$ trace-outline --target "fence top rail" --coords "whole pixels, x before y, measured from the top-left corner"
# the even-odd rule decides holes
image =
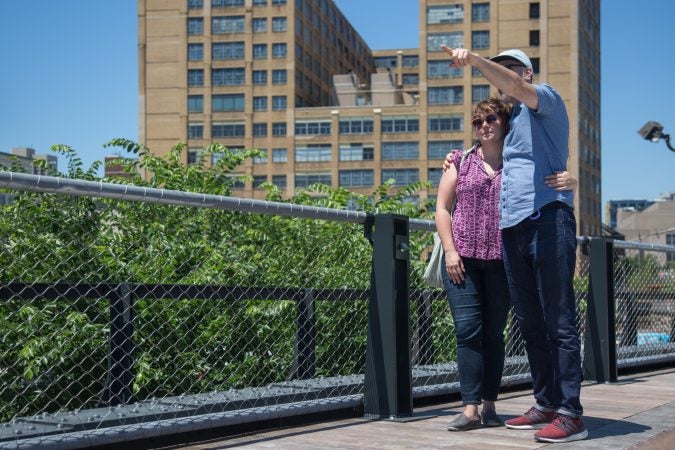
[[[362,211],[342,210],[304,205],[197,193],[95,181],[77,180],[57,177],[0,171],[0,188],[14,189],[24,191],[38,192],[80,196],[110,198],[125,201],[158,203],[172,205],[219,209],[242,212],[246,212],[295,217],[309,219],[318,219],[363,224],[368,221],[368,213]]]
[[[653,251],[668,252],[675,253],[675,246],[656,244],[651,244],[633,241],[614,240],[613,245],[615,249],[622,249],[645,250]]]

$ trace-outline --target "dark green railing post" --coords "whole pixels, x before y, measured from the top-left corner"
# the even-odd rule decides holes
[[[613,256],[613,241],[601,238],[590,238],[590,267],[586,319],[583,370],[584,378],[598,382],[617,382],[617,360],[615,318],[614,275]]]
[[[297,300],[296,335],[294,346],[294,362],[290,377],[292,379],[307,379],[315,377],[316,369],[316,328],[314,308],[314,297],[315,293],[313,289],[307,289],[302,293],[302,297]]]
[[[371,295],[368,312],[368,333],[365,380],[364,411],[366,417],[375,418],[402,418],[412,416],[412,375],[410,353],[409,294],[409,236],[408,217],[394,214],[375,215],[373,241],[373,260],[371,276]]]
[[[121,284],[109,293],[110,311],[110,321],[108,367],[106,385],[102,401],[107,405],[113,406],[132,402],[132,385],[135,377],[134,368],[134,355],[135,345],[133,340],[134,326],[134,308],[133,295],[130,284]]]

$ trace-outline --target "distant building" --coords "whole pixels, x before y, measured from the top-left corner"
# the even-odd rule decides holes
[[[105,178],[121,178],[130,179],[133,175],[125,170],[125,165],[118,162],[124,157],[117,155],[109,155],[104,157],[104,174]]]
[[[606,219],[608,222],[609,227],[613,229],[617,227],[617,211],[620,209],[631,209],[635,211],[641,211],[650,206],[655,202],[652,200],[635,199],[631,200],[611,200],[606,203]]]
[[[654,244],[675,246],[675,192],[671,192],[654,201],[648,206],[640,210],[633,208],[621,208],[617,210],[617,222],[616,231],[625,235],[626,240]],[[668,261],[675,261],[675,255],[671,253],[668,256]]]
[[[264,198],[263,182],[271,181],[289,197],[317,182],[367,195],[388,179],[396,179],[396,186],[429,181],[432,187],[420,190],[420,200],[435,198],[444,156],[452,148],[467,148],[472,142],[471,113],[477,103],[496,92],[478,70],[450,68],[448,58],[439,45],[465,46],[487,57],[510,48],[521,48],[531,56],[536,82],[552,84],[565,99],[570,125],[570,151],[567,168],[580,182],[574,194],[579,235],[597,236],[601,235],[600,110],[600,1],[526,1],[419,0],[419,22],[409,24],[420,31],[416,48],[371,49],[338,8],[340,3],[328,0],[138,0],[139,59],[139,141],[160,156],[179,142],[187,142],[183,162],[196,162],[201,149],[215,142],[232,149],[257,148],[267,153],[236,168],[249,179],[234,189],[234,196]],[[379,0],[383,8],[389,7],[387,0]]]
[[[35,165],[35,161],[46,161],[47,166],[55,173],[58,170],[57,159],[56,155],[42,154],[37,154],[35,149],[27,147],[16,147],[11,149],[10,153],[0,151],[0,166],[10,169],[18,165],[21,171],[26,173],[44,175],[48,171],[40,167]],[[12,199],[12,194],[0,193],[0,205],[5,205],[11,203]]]
[[[18,164],[22,168],[24,172],[34,174],[45,174],[46,171],[35,165],[35,161],[46,161],[47,165],[55,172],[58,170],[57,159],[56,155],[44,154],[37,154],[35,149],[27,147],[15,147],[11,149],[11,153],[1,152],[0,150],[0,165],[10,169],[14,164]]]

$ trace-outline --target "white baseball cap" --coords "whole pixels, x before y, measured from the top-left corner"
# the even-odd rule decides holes
[[[495,62],[499,62],[505,60],[514,60],[519,62],[529,69],[533,70],[532,64],[528,56],[522,51],[518,49],[510,49],[502,52],[495,56],[489,59]]]

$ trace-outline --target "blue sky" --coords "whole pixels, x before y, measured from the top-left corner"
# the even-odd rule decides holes
[[[86,165],[110,152],[101,146],[114,137],[138,138],[137,0],[0,0],[0,53],[3,63],[0,73],[0,150],[7,152],[13,147],[28,146],[47,154],[52,144],[65,144],[75,148]],[[675,152],[670,152],[663,141],[655,144],[641,139],[636,132],[647,120],[660,121],[675,139],[675,40],[672,32],[675,3],[671,0],[603,0],[601,21],[602,145],[602,201],[622,199],[656,198],[660,193],[675,190]],[[419,47],[418,4],[411,0],[335,0],[338,5],[372,49]]]

